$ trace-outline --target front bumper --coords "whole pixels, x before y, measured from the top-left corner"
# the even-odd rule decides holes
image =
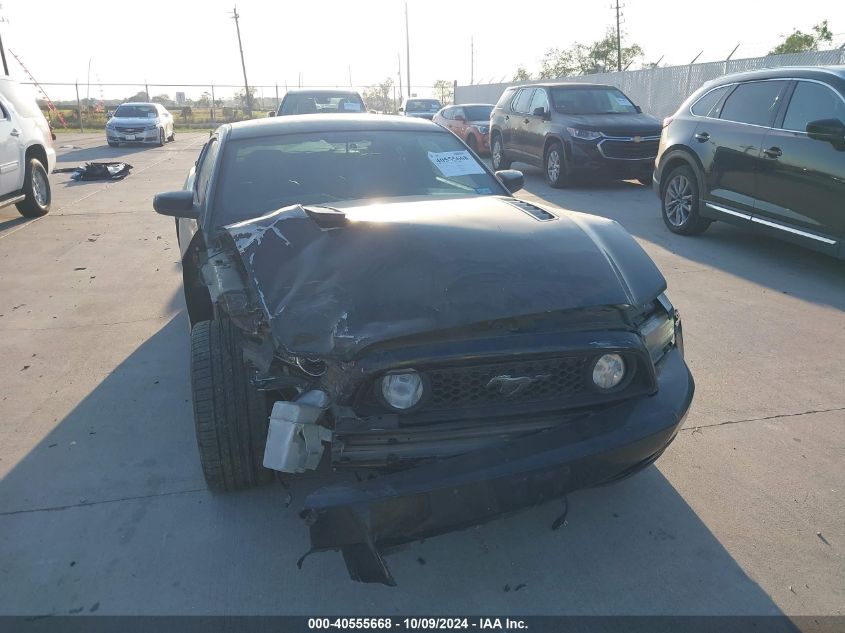
[[[571,169],[578,172],[587,172],[621,178],[633,178],[650,177],[654,167],[655,156],[649,156],[641,158],[617,158],[605,156],[597,141],[582,141],[573,139],[570,144],[570,154],[569,158]],[[604,139],[607,141],[616,139]]]
[[[389,547],[479,524],[510,512],[536,505],[572,491],[620,479],[650,465],[673,440],[686,415],[694,394],[694,383],[679,350],[673,348],[658,365],[658,389],[655,394],[623,402],[546,431],[484,449],[354,485],[338,484],[319,489],[307,496],[301,515],[310,527],[311,552],[340,548],[352,580],[396,584],[381,555]]]
[[[116,143],[159,143],[160,128],[157,127],[151,130],[144,130],[137,132],[126,132],[113,129],[106,129],[107,140]]]

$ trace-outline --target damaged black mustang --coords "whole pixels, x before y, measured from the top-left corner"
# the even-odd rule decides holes
[[[490,172],[457,137],[428,121],[388,116],[289,116],[221,126],[206,144],[182,191],[157,194],[153,207],[161,214],[176,216],[191,334],[191,374],[197,438],[204,475],[212,490],[243,489],[274,479],[274,471],[293,475],[311,470],[371,472],[375,477],[341,477],[306,496],[301,515],[310,530],[311,551],[341,550],[353,580],[395,584],[382,556],[390,547],[476,524],[583,488],[619,480],[651,464],[675,437],[693,398],[694,384],[684,360],[680,319],[665,294],[666,282],[649,257],[618,223],[598,217],[543,208],[510,195],[523,186],[521,172]]]

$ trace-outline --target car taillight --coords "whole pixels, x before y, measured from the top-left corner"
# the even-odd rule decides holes
[[[673,120],[675,116],[669,116],[663,119],[662,127],[665,128],[669,126]]]

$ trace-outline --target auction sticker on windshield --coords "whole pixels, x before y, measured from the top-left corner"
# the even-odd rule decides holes
[[[457,150],[459,151],[439,152],[428,152],[428,158],[438,169],[446,177],[485,173],[482,167],[466,150]]]

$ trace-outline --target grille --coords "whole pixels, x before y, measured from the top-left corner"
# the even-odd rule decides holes
[[[659,139],[643,140],[638,143],[626,140],[606,140],[601,142],[599,146],[600,151],[605,157],[615,159],[647,159],[656,157],[659,143]]]
[[[482,406],[517,402],[521,403],[560,399],[581,394],[586,391],[584,372],[587,360],[585,356],[569,357],[510,362],[431,370],[427,372],[430,381],[431,393],[425,405],[425,409],[448,409],[462,407]]]
[[[142,132],[144,128],[138,127],[130,127],[116,126],[116,129],[121,132],[130,133],[135,133]]]

